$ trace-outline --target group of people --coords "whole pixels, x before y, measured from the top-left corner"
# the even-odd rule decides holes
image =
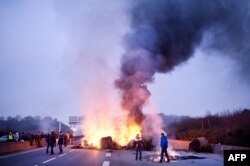
[[[41,139],[44,138],[44,134],[40,132],[34,133],[30,132],[26,133],[22,132],[19,134],[19,132],[9,132],[7,135],[7,142],[12,142],[25,141],[29,141],[31,146],[32,146],[35,140],[36,145],[39,146],[41,145]]]
[[[67,133],[63,133],[61,130],[59,134],[56,134],[53,130],[51,133],[46,135],[46,142],[47,144],[46,153],[49,154],[49,147],[50,149],[50,154],[53,155],[54,153],[54,147],[56,147],[56,142],[58,145],[60,153],[63,153],[63,144],[65,148],[66,147],[68,143],[71,139],[69,134]],[[56,141],[57,139],[58,137],[58,141]]]
[[[18,132],[14,133],[10,132],[9,133],[7,136],[7,141],[10,142],[17,141],[15,142],[19,141],[19,133]]]
[[[161,150],[161,154],[160,163],[164,162],[163,161],[164,154],[166,155],[167,161],[168,162],[170,162],[170,159],[167,151],[168,145],[168,139],[166,135],[163,134],[165,133],[161,133],[160,144]],[[135,159],[137,160],[139,160],[137,159],[142,160],[142,151],[144,144],[140,136],[139,135],[138,133],[135,140],[136,155]]]
[[[30,146],[32,146],[34,145],[38,147],[42,147],[43,146],[42,139],[46,138],[45,139],[47,146],[46,153],[49,154],[49,147],[50,149],[50,154],[54,154],[54,147],[56,146],[56,142],[58,144],[60,153],[63,153],[63,144],[65,148],[68,144],[71,144],[71,140],[73,139],[73,134],[71,133],[62,133],[62,131],[61,130],[59,134],[53,131],[53,132],[46,134],[42,132],[32,133],[34,132],[30,132],[24,133],[26,132],[20,132],[20,135],[19,132],[9,132],[7,135],[7,142],[30,141]],[[57,140],[58,138],[58,142]]]

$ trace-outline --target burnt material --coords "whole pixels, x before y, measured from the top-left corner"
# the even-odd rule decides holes
[[[102,137],[100,141],[100,148],[103,149],[114,149],[114,145],[112,139],[112,137],[110,136],[106,137]]]

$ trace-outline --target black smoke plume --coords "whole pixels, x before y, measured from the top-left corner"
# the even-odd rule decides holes
[[[249,55],[250,49],[249,45],[250,35],[250,4],[248,0],[217,0],[213,1],[201,0],[139,0],[135,1],[130,1],[130,7],[128,11],[130,22],[131,32],[125,36],[125,42],[126,52],[122,58],[121,63],[121,70],[120,77],[115,82],[116,87],[120,90],[122,98],[121,104],[124,109],[128,111],[129,119],[140,125],[144,118],[142,110],[150,95],[149,89],[148,91],[146,84],[153,81],[153,77],[156,72],[164,73],[172,70],[178,65],[188,60],[193,54],[196,48],[200,46],[202,41],[204,49],[219,51],[221,55],[229,56],[241,64],[241,69],[249,79],[250,72],[249,68],[250,60]]]

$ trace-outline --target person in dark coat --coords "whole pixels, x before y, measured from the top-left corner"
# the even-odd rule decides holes
[[[49,153],[50,141],[50,135],[49,132],[46,136],[46,140],[47,146],[46,151],[47,155]]]
[[[139,156],[139,160],[142,160],[142,155],[143,141],[142,141],[140,136],[138,135],[140,134],[137,134],[135,142],[136,152],[136,158],[135,158],[137,161]]]
[[[60,153],[63,153],[63,148],[62,147],[64,140],[64,136],[62,132],[63,131],[60,131],[59,138],[58,137],[58,142]]]
[[[161,155],[160,164],[163,160],[163,158],[164,152],[168,160],[169,163],[170,161],[167,151],[168,145],[168,141],[167,136],[164,135],[164,133],[161,133],[161,140],[160,144],[161,148]]]
[[[63,140],[64,144],[64,147],[67,147],[68,138],[68,134],[66,132],[64,135],[64,142]]]
[[[54,132],[51,132],[50,138],[49,141],[50,149],[51,147],[50,154],[53,155],[54,153],[54,151],[53,150],[56,143],[56,136]]]

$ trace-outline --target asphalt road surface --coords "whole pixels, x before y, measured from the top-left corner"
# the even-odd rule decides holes
[[[162,163],[162,164],[151,162],[153,161],[149,161],[144,157],[150,152],[143,152],[143,161],[135,161],[135,152],[133,151],[119,150],[115,151],[101,150],[90,150],[80,149],[64,148],[64,153],[59,155],[58,150],[56,146],[54,155],[46,154],[45,152],[46,148],[42,148],[29,151],[6,155],[0,157],[0,166],[130,166],[128,165],[135,166],[167,165],[176,166],[183,165],[187,166],[191,165],[194,166],[198,165],[211,166],[209,165],[218,166],[223,166],[223,160],[221,156],[211,156],[204,159],[194,160],[188,160],[172,161],[169,163]]]

